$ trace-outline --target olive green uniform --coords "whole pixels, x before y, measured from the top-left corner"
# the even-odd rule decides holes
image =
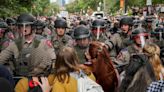
[[[0,54],[0,64],[4,65],[9,63],[9,61],[12,62],[8,59],[11,59],[12,57],[13,64],[15,69],[11,69],[17,74],[15,75],[20,75],[27,76],[30,70],[30,72],[43,72],[46,67],[51,66],[52,60],[55,60],[56,58],[56,54],[55,56],[54,49],[52,47],[52,43],[51,45],[50,41],[44,39],[38,40],[34,38],[31,42],[28,42],[22,39],[19,39],[14,42],[11,42],[7,48],[3,50]]]
[[[53,46],[56,52],[58,52],[59,49],[64,46],[68,46],[72,47],[73,45],[73,40],[70,36],[66,35],[64,35],[64,36],[60,38],[56,35],[56,37],[55,35],[52,39]]]

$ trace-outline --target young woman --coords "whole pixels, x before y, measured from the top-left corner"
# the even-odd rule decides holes
[[[77,55],[74,49],[70,47],[64,47],[60,49],[58,55],[57,53],[57,57],[55,65],[55,73],[49,76],[50,81],[50,84],[54,85],[52,87],[52,92],[77,92],[78,88],[77,87],[77,81],[75,77],[71,76],[71,74],[79,74],[80,69],[79,62]],[[94,80],[95,80],[95,79],[92,73],[87,73],[90,78]]]
[[[125,71],[125,77],[122,81],[120,87],[120,92],[146,92],[148,86],[154,81],[161,79],[163,79],[163,67],[160,61],[159,54],[160,54],[160,50],[158,46],[152,43],[147,43],[144,45],[143,52],[144,53],[140,54],[132,55],[130,59],[130,62]]]
[[[164,68],[161,62],[160,57],[160,49],[156,44],[150,43],[151,44],[147,44],[145,45],[143,50],[146,55],[148,56],[149,60],[150,63],[154,71],[155,76],[156,80],[163,80],[164,76]]]

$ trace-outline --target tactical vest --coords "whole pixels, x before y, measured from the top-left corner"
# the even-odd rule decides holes
[[[37,39],[33,39],[35,40],[33,41],[31,46],[26,48],[22,48],[22,40],[17,40],[16,43],[17,46],[19,51],[19,55],[17,59],[16,58],[16,62],[13,63],[15,63],[15,67],[16,71],[15,69],[16,75],[27,76],[29,72],[29,65],[31,52],[36,48],[37,48],[40,42],[41,41]]]
[[[131,45],[133,42],[130,38],[131,37],[126,37],[128,38],[121,37],[122,41],[122,49],[127,47]]]
[[[53,46],[55,50],[55,52],[57,52],[58,54],[59,49],[63,47],[64,46],[66,46],[69,40],[69,38],[65,36],[61,39],[53,39],[52,43],[53,41]]]
[[[77,55],[80,61],[79,63],[82,64],[84,64],[86,61],[85,53],[86,49],[81,49],[77,46],[74,47],[77,53]]]
[[[138,50],[137,51],[134,47],[134,45],[129,46],[127,47],[128,51],[132,57],[132,55],[135,55],[139,53]]]

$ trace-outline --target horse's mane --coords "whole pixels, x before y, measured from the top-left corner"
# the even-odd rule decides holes
[[[95,59],[96,57],[96,64],[93,65],[95,69],[94,70],[93,72],[95,73],[97,79],[100,84],[104,89],[105,92],[106,92],[105,90],[105,89],[108,90],[107,92],[109,92],[109,88],[110,90],[111,88],[115,89],[115,85],[116,86],[118,85],[118,81],[116,73],[111,60],[110,57],[108,50],[105,45],[106,44],[99,42],[95,41],[91,43],[89,49],[89,53],[92,59]]]

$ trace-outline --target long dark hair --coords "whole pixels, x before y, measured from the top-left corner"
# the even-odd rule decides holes
[[[77,71],[79,70],[78,65],[79,60],[78,59],[76,52],[73,48],[69,47],[64,47],[60,49],[57,55],[57,57],[55,65],[56,71],[55,70],[55,75],[56,77],[59,81],[60,82],[64,83],[67,77],[68,77],[69,80],[70,75],[68,74],[71,72]],[[68,82],[70,80],[66,81]]]

